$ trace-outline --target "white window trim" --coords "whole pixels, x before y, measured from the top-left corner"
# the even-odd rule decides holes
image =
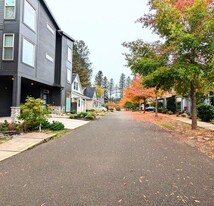
[[[72,82],[71,77],[72,73],[71,70],[67,68],[67,83],[71,84],[71,80]],[[70,71],[70,72],[69,73],[69,71]],[[68,75],[69,74],[71,75]],[[68,77],[69,77],[69,78],[68,79]]]
[[[23,11],[24,9],[23,16],[23,23],[29,28],[33,31],[36,32],[37,24],[37,14],[36,10],[29,1],[25,0],[24,1],[24,5],[23,9],[24,7]],[[36,28],[33,28],[25,22],[25,4],[28,3],[32,8],[35,12],[34,21],[35,25],[33,26]]]
[[[3,52],[2,59],[5,61],[13,61],[14,59],[14,36],[16,36],[12,33],[5,33],[3,36]],[[10,35],[13,36],[13,47],[5,47],[5,37],[6,35]],[[12,57],[12,59],[6,59],[4,58],[5,50],[4,48],[13,48]]]
[[[48,22],[47,25],[47,29],[53,34],[55,34],[54,30],[50,24]]]
[[[27,65],[33,68],[35,68],[36,53],[36,48],[35,44],[27,39],[28,38],[23,37],[22,44],[22,58],[21,56],[22,63]],[[31,65],[23,61],[23,50],[24,40],[25,40],[34,46],[33,53],[34,58],[33,65]]]
[[[46,59],[52,62],[54,62],[54,58],[47,53],[46,54]]]
[[[67,54],[67,59],[71,64],[72,62],[72,50],[68,45]],[[69,49],[71,52],[71,56],[69,56]]]
[[[6,18],[6,7],[13,7],[11,6],[6,6],[6,0],[4,3],[4,19],[8,20],[12,20],[16,19],[16,0],[14,2],[14,18]]]

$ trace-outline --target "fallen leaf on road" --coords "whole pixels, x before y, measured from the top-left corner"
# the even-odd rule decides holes
[[[122,202],[122,199],[121,199],[117,202],[120,203]]]

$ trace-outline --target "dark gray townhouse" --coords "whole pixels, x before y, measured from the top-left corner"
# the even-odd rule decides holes
[[[19,112],[19,107],[21,103],[24,103],[27,96],[31,96],[35,98],[42,98],[45,104],[50,104],[54,106],[55,110],[69,112],[71,103],[71,88],[72,66],[72,52],[74,39],[60,30],[60,28],[50,10],[44,0],[0,0],[0,116],[8,116],[13,115]]]

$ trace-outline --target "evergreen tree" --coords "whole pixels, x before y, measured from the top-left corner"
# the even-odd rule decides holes
[[[101,87],[103,83],[103,73],[100,69],[100,71],[98,71],[97,75],[95,77],[95,83],[93,84],[100,86]]]
[[[104,90],[104,97],[106,101],[108,98],[109,89],[109,85],[107,77],[106,76],[103,78],[102,87]]]
[[[72,65],[72,69],[74,73],[78,73],[82,86],[85,87],[90,86],[91,84],[90,79],[91,81],[92,70],[91,65],[92,65],[89,59],[89,54],[90,54],[89,50],[84,41],[80,40],[75,42],[73,48],[73,56]]]
[[[119,84],[120,97],[122,98],[123,96],[123,91],[125,88],[126,78],[124,73],[122,73],[120,77]]]
[[[130,86],[131,82],[131,77],[129,75],[126,80],[126,84],[125,87],[128,88]]]
[[[109,84],[109,97],[112,101],[112,97],[114,90],[114,82],[113,78],[111,78]]]

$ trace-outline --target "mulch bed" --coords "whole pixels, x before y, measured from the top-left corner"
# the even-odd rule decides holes
[[[191,125],[181,122],[177,120],[175,115],[166,115],[158,113],[158,117],[155,117],[155,113],[151,112],[145,112],[147,113],[139,112],[129,112],[129,116],[130,115],[135,118],[134,119],[138,121],[149,122],[157,125],[161,127],[171,133],[173,137],[177,140],[181,142],[184,142],[193,147],[195,147],[210,157],[214,159],[214,132],[201,128],[198,127],[195,131],[191,129]]]

